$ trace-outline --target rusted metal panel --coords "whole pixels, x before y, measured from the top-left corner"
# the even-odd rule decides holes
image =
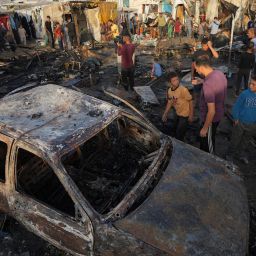
[[[146,119],[142,120],[143,115],[139,118],[127,113],[116,107],[86,95],[54,85],[49,85],[9,96],[0,101],[0,131],[17,140],[13,143],[12,139],[8,140],[11,152],[10,163],[6,167],[8,171],[6,186],[0,186],[0,209],[13,216],[33,232],[60,248],[75,255],[120,255],[124,256],[197,255],[245,255],[247,250],[248,234],[248,208],[246,194],[242,179],[235,167],[222,160],[164,135],[154,127]],[[59,156],[84,142],[99,132],[120,115],[127,116],[150,131],[136,135],[137,129],[132,130],[131,134],[140,141],[150,141],[150,134],[157,142],[158,147],[152,153],[155,157],[143,176],[126,195],[122,201],[108,214],[103,216],[97,213],[92,209],[62,165]],[[23,194],[16,191],[15,161],[18,146],[39,156],[49,164],[79,210],[82,216],[81,223]]]
[[[7,212],[9,211],[9,207],[8,203],[7,196],[9,189],[9,175],[8,171],[9,163],[9,159],[11,148],[13,141],[14,140],[0,133],[0,141],[6,143],[7,147],[7,151],[5,165],[5,181],[0,181],[0,211]]]
[[[117,117],[120,111],[119,109],[107,103],[87,95],[55,85],[48,85],[35,88],[28,91],[8,96],[1,99],[0,106],[0,130],[15,138],[19,138],[45,151],[61,154],[66,150],[73,147],[78,143],[85,141],[91,137],[107,124]]]
[[[242,179],[234,173],[235,168],[219,158],[212,156],[192,147],[174,140],[172,157],[163,177],[148,199],[136,210],[131,214],[114,224],[119,228],[133,235],[139,239],[173,255],[245,255],[247,250],[248,234],[248,226],[249,220],[247,198]]]
[[[132,256],[130,255],[137,256],[165,256],[170,255],[144,242],[139,240],[128,233],[122,231],[115,228],[110,224],[103,224],[100,226],[98,226],[95,232],[95,248],[94,255],[97,256]]]
[[[14,192],[9,198],[9,201],[11,209],[11,215],[20,222],[29,230],[48,241],[57,247],[68,252],[72,253],[74,255],[84,255],[88,256],[92,255],[93,247],[93,231],[90,227],[89,223],[80,224],[73,220],[71,218],[45,206],[31,198],[18,192]]]

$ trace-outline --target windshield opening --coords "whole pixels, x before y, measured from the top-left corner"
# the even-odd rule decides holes
[[[62,157],[62,162],[67,172],[74,181],[84,196],[99,214],[106,214],[119,204],[124,197],[140,179],[156,157],[160,146],[160,139],[152,132],[137,123],[126,117],[120,117],[114,121],[103,130],[82,145]]]

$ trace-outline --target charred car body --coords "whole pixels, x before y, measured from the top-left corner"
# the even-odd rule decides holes
[[[19,221],[28,229],[57,247],[75,255],[206,255],[245,255],[247,251],[248,233],[248,209],[245,189],[235,167],[220,159],[177,141],[159,132],[153,125],[139,117],[112,105],[76,91],[53,85],[46,85],[4,97],[0,102],[0,211],[10,215]]]

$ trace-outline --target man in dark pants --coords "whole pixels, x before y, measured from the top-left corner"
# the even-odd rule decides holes
[[[121,56],[121,70],[122,82],[124,86],[125,90],[127,90],[129,89],[133,91],[134,83],[134,74],[135,68],[134,64],[133,57],[135,50],[135,46],[136,45],[132,44],[130,36],[125,35],[124,37],[123,35],[123,40],[124,44],[122,44],[118,43],[118,55]]]
[[[254,63],[254,69],[253,73],[256,74],[256,37],[255,28],[250,28],[249,30],[248,28],[247,35],[247,36],[251,43],[253,43],[254,47],[255,62]]]
[[[54,39],[53,35],[52,24],[50,16],[47,16],[47,20],[45,22],[45,26],[46,32],[48,39],[48,41],[51,47],[54,48]]]
[[[72,18],[68,18],[66,26],[68,30],[68,36],[72,47],[74,47],[76,44],[76,31],[74,22],[70,19]]]
[[[217,59],[219,56],[218,52],[213,48],[212,43],[208,38],[203,38],[201,42],[201,46],[202,48],[194,52],[192,59],[191,73],[191,77],[193,81],[196,78],[194,77],[199,77],[195,69],[195,63],[196,59],[202,56],[208,56],[210,60],[211,59],[213,58]],[[193,97],[196,110],[199,106],[199,101],[202,84],[194,87]]]
[[[167,121],[167,117],[169,112],[172,107],[174,108],[176,112],[174,121],[174,125],[175,137],[179,140],[184,141],[184,138],[187,131],[188,123],[193,121],[193,104],[192,97],[188,90],[188,89],[183,86],[180,85],[180,81],[178,76],[175,72],[171,72],[169,75],[170,88],[168,90],[168,99],[165,111],[162,118],[162,121],[165,122]]]
[[[237,80],[235,94],[238,98],[239,95],[241,86],[242,78],[244,78],[244,89],[247,89],[248,87],[249,78],[251,69],[254,67],[254,62],[255,58],[254,53],[254,47],[253,43],[250,43],[247,47],[246,52],[243,52],[240,57],[239,65],[238,66],[239,70],[237,76]]]
[[[195,66],[197,72],[204,77],[203,86],[202,86],[200,102],[200,116],[201,120],[200,141],[200,149],[213,154],[215,150],[215,137],[217,128],[220,122],[224,115],[224,104],[227,92],[227,80],[225,76],[221,71],[215,70],[211,67],[209,57],[207,56],[202,56],[196,59]],[[195,85],[202,82],[197,80],[193,80],[192,83]]]
[[[255,75],[251,77],[251,81],[249,85],[249,89],[243,91],[237,100],[232,110],[232,115],[234,119],[234,126],[232,132],[231,143],[228,151],[226,157],[227,160],[232,161],[237,158],[246,164],[250,163],[249,162],[245,151],[248,147],[249,139],[251,137],[256,137],[256,77]]]

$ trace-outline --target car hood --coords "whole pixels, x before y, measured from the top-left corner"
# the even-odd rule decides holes
[[[247,197],[242,178],[235,174],[238,170],[232,165],[230,165],[225,161],[212,155],[205,153],[193,147],[177,141],[173,139],[173,150],[170,162],[158,184],[148,198],[135,210],[127,216],[113,224],[118,228],[133,235],[137,238],[162,250],[173,255],[245,255],[247,250],[248,238],[248,225],[249,221]]]

